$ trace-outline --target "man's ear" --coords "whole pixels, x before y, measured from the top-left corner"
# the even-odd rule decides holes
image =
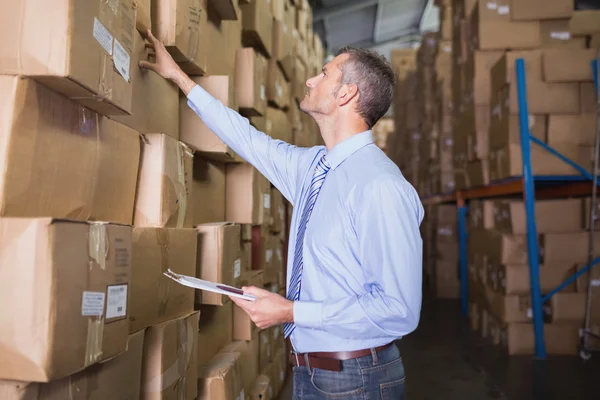
[[[357,85],[353,84],[346,84],[342,86],[339,92],[338,99],[338,106],[343,106],[347,104],[352,101],[355,97],[358,98],[358,89]]]

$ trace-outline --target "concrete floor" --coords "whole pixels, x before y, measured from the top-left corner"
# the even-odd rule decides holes
[[[460,317],[458,301],[425,299],[421,321],[417,331],[398,342],[404,362],[407,377],[406,386],[406,400],[483,400],[494,399],[505,400],[600,399],[600,354],[594,354],[591,360],[585,363],[574,357],[550,358],[545,361],[536,361],[531,357],[508,357],[470,331],[467,321]],[[292,384],[289,380],[281,393],[279,400],[292,400]]]

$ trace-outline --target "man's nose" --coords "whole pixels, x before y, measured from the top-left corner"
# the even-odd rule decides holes
[[[315,77],[311,77],[313,78],[309,78],[306,82],[306,86],[308,86],[310,88],[314,88],[315,86],[314,81]]]

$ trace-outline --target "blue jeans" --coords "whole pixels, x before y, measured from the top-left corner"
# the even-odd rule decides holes
[[[338,372],[312,368],[308,366],[293,367],[294,400],[338,399],[349,400],[403,400],[405,377],[403,362],[398,349],[395,344],[379,352],[368,356],[342,362],[342,370]]]

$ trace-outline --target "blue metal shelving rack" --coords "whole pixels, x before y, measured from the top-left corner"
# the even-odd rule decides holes
[[[517,78],[523,171],[523,176],[493,183],[487,186],[432,196],[424,199],[424,203],[433,204],[456,202],[458,214],[459,269],[461,287],[461,310],[464,316],[468,315],[469,294],[468,281],[467,222],[468,200],[522,194],[525,205],[526,214],[528,257],[530,277],[532,312],[535,340],[535,357],[542,360],[547,358],[544,337],[543,304],[554,295],[576,280],[580,276],[589,272],[592,267],[600,262],[600,257],[593,258],[594,213],[592,208],[595,203],[598,179],[597,173],[600,142],[600,131],[596,139],[594,167],[594,173],[590,174],[587,170],[530,134],[529,128],[525,64],[523,59],[517,59],[515,63]],[[582,196],[591,194],[593,198],[592,207],[590,237],[590,250],[588,264],[547,294],[542,295],[539,278],[539,254],[535,213],[535,203],[536,195],[541,198],[549,198],[567,196]],[[531,163],[531,142],[540,146],[577,170],[582,175],[574,176],[534,176]],[[588,336],[598,337],[589,331],[589,321],[591,294],[591,279],[588,291],[585,326],[581,330],[582,341],[580,351],[581,358],[588,358],[587,343]],[[598,59],[591,64],[598,95]],[[600,127],[600,112],[598,126]],[[598,108],[600,111],[600,99]]]

